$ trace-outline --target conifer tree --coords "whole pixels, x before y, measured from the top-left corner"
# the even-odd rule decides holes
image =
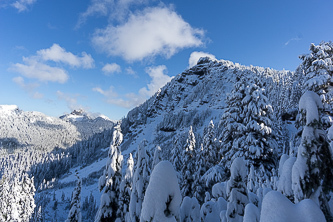
[[[170,161],[173,165],[176,171],[179,172],[181,171],[182,165],[181,159],[182,151],[181,138],[180,134],[177,134],[174,138],[173,142],[173,146],[171,152],[171,156]]]
[[[141,213],[142,205],[145,193],[146,190],[149,182],[149,177],[150,173],[149,162],[146,150],[147,142],[146,140],[143,140],[138,147],[137,156],[138,157],[132,184],[133,185],[131,195],[129,206],[130,221],[133,222],[139,222]]]
[[[109,150],[107,163],[104,171],[104,175],[100,176],[99,185],[100,192],[103,188],[104,191],[101,197],[101,202],[98,211],[96,215],[95,221],[101,221],[116,220],[117,216],[116,214],[119,207],[119,193],[120,184],[122,176],[121,171],[122,167],[123,157],[120,150],[120,144],[122,143],[123,137],[119,123],[114,129],[112,142]]]
[[[215,143],[215,131],[213,121],[211,120],[209,124],[206,128],[206,132],[203,139],[203,149],[202,154],[206,160],[206,168],[208,169],[218,163],[218,154],[217,147]]]
[[[160,146],[156,146],[153,159],[152,168],[150,169],[153,169],[161,160],[162,162],[162,150]]]
[[[245,207],[248,203],[247,191],[246,182],[247,169],[244,161],[240,158],[236,158],[233,162],[231,166],[231,176],[227,184],[227,193],[229,202],[227,206],[226,216],[228,222],[239,222],[243,221]]]
[[[309,90],[313,91],[319,95],[324,105],[325,110],[333,110],[333,93],[330,89],[332,84],[333,68],[333,44],[330,40],[330,42],[321,42],[318,46],[312,43],[310,46],[310,54],[301,55],[300,58],[303,61],[297,69],[297,72],[303,74],[305,78],[304,83],[304,91]]]
[[[319,97],[316,93],[307,90],[300,99],[300,104],[299,106],[301,114],[301,120],[304,124],[301,143],[299,147],[296,161],[292,169],[292,188],[294,192],[295,200],[299,201],[306,198],[309,198],[320,204],[320,207],[325,215],[327,221],[332,221],[333,217],[327,202],[327,196],[333,189],[333,183],[332,179],[333,175],[333,171],[332,167],[333,163],[332,156],[329,150],[329,146],[326,140],[326,135],[322,129],[322,124],[320,120],[320,112],[323,107],[322,103]]]
[[[202,178],[202,177],[205,173],[207,171],[206,162],[207,159],[206,158],[203,154],[203,144],[201,144],[200,149],[196,152],[195,171],[195,172],[193,176],[194,179],[193,180],[192,189],[194,193],[193,195],[199,202],[201,205],[204,201],[204,195],[206,190],[205,183]]]
[[[130,155],[127,161],[126,170],[124,168],[123,171],[125,173],[122,178],[121,184],[120,185],[119,204],[119,208],[117,211],[117,216],[120,221],[130,221],[128,211],[129,213],[129,206],[131,193],[132,189],[132,185],[134,170],[134,161],[132,157],[132,156],[131,152]]]
[[[227,95],[225,103],[226,103],[226,108],[221,118],[220,123],[221,135],[220,133],[219,139],[221,142],[220,149],[220,153],[222,165],[224,165],[229,169],[233,159],[237,157],[238,154],[234,147],[234,142],[244,135],[245,130],[245,126],[243,123],[244,116],[243,116],[241,103],[243,99],[246,95],[246,90],[247,82],[245,78],[241,78],[243,79],[238,79],[239,81],[235,83],[234,87],[231,92],[231,93]]]
[[[78,180],[75,188],[72,194],[72,198],[70,206],[70,209],[66,222],[80,222],[82,221],[81,208],[81,193],[82,185],[82,181],[77,175]]]
[[[183,197],[187,196],[192,197],[192,196],[194,192],[192,188],[194,180],[195,166],[196,156],[195,145],[196,143],[194,134],[191,126],[188,133],[188,137],[181,157],[182,157],[182,163],[183,165],[181,171],[182,177],[181,188],[181,192]]]

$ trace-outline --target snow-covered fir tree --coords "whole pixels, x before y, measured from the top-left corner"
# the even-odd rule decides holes
[[[229,95],[227,95],[225,103],[226,103],[226,108],[221,118],[220,123],[221,135],[220,133],[219,140],[221,141],[220,148],[220,155],[222,159],[221,162],[229,168],[232,162],[232,160],[239,156],[238,152],[234,149],[234,142],[241,138],[245,132],[245,125],[243,124],[244,116],[242,112],[242,108],[241,103],[243,99],[246,95],[246,91],[247,81],[244,77],[235,83],[234,87]]]
[[[140,222],[145,222],[152,221],[150,222],[169,221],[180,221],[180,206],[182,199],[180,192],[177,175],[172,165],[169,161],[160,161],[155,167],[151,175],[150,181],[145,194],[143,203]]]
[[[201,144],[200,149],[196,150],[195,172],[193,176],[193,180],[192,189],[194,193],[193,192],[193,197],[195,197],[199,202],[201,205],[204,201],[204,196],[206,189],[205,182],[202,178],[205,173],[207,170],[206,164],[207,166],[206,160],[207,160],[205,156],[203,155],[204,151],[203,144]]]
[[[330,112],[333,108],[332,75],[333,77],[333,44],[330,40],[330,42],[321,42],[320,44],[316,45],[312,43],[310,46],[310,53],[308,54],[301,55],[300,58],[302,61],[301,65],[298,67],[296,72],[299,72],[305,76],[304,83],[304,88],[303,92],[307,90],[314,91],[320,96],[322,101],[324,105],[324,109]]]
[[[77,182],[76,186],[72,194],[71,205],[70,203],[70,208],[66,222],[80,222],[82,221],[81,206],[81,196],[82,184],[82,180],[77,176],[78,179]]]
[[[120,186],[119,203],[119,207],[117,211],[117,219],[123,222],[124,221],[130,221],[129,210],[129,206],[131,193],[132,189],[132,185],[134,170],[134,162],[131,152],[127,160],[126,169],[122,169],[124,170],[122,171],[126,173],[122,176],[122,180]],[[125,165],[122,166],[125,167]]]
[[[332,214],[328,205],[327,195],[333,190],[333,184],[332,180],[333,172],[332,166],[333,162],[328,143],[326,140],[326,135],[322,129],[322,125],[320,119],[320,113],[323,107],[320,97],[315,92],[308,91],[303,94],[300,100],[299,108],[301,113],[302,113],[304,125],[302,135],[302,140],[298,150],[297,158],[292,169],[292,188],[294,192],[294,197],[297,202],[307,198],[309,198],[319,204],[327,219],[329,221],[333,220]]]
[[[182,165],[181,158],[182,152],[181,135],[177,133],[173,140],[173,145],[172,147],[170,161],[173,165],[174,166],[176,171],[179,172],[181,171]]]
[[[187,196],[192,197],[194,191],[192,187],[193,186],[195,169],[196,154],[195,145],[196,145],[195,136],[193,131],[192,126],[191,126],[188,132],[188,137],[182,153],[181,160],[181,161],[183,165],[181,171],[182,178],[181,187],[181,192],[183,197]]]
[[[104,191],[101,197],[101,202],[98,211],[96,215],[95,221],[106,221],[111,220],[115,221],[117,217],[117,211],[119,207],[119,196],[120,192],[119,192],[122,175],[121,171],[122,167],[123,157],[120,150],[120,145],[123,140],[123,135],[122,135],[119,123],[114,129],[112,142],[109,150],[107,163],[104,171],[104,175],[101,176],[99,182],[99,187],[100,191],[104,189]]]
[[[209,169],[220,161],[218,158],[219,157],[217,147],[217,145],[215,141],[215,130],[213,121],[211,120],[205,130],[206,132],[203,139],[203,152],[200,154],[203,155],[206,160],[206,168]]]
[[[153,161],[152,166],[151,170],[152,168],[153,170],[155,166],[161,161],[162,161],[162,150],[160,146],[156,146],[154,153]]]
[[[228,222],[239,222],[243,221],[245,207],[249,202],[247,194],[246,180],[247,172],[247,168],[243,159],[238,156],[233,162],[231,166],[231,176],[227,184],[228,205],[227,206],[226,217]]]
[[[144,140],[139,144],[137,154],[137,163],[135,168],[135,172],[133,178],[132,189],[129,206],[129,211],[130,221],[132,222],[136,222],[140,221],[141,210],[144,197],[149,181],[150,171],[149,162],[146,150],[147,142],[148,141]]]

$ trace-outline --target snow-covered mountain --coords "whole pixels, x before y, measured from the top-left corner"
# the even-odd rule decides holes
[[[55,148],[60,148],[64,149],[70,147],[79,141],[87,139],[95,134],[100,133],[105,130],[113,128],[114,122],[102,115],[98,116],[92,116],[82,111],[81,113],[74,111],[71,114],[65,115],[59,118],[47,116],[43,113],[32,111],[34,112],[23,111],[14,105],[0,105],[0,148],[4,149],[10,152],[18,148],[31,148],[39,150],[44,150],[51,151]]]
[[[301,110],[296,118],[299,101],[306,88],[302,86],[307,71],[316,69],[300,67],[296,72],[274,70],[267,68],[243,66],[229,61],[201,58],[196,65],[177,75],[153,96],[141,105],[131,110],[117,125],[103,116],[89,114],[82,110],[76,110],[59,118],[48,117],[40,113],[20,111],[16,106],[0,106],[0,113],[1,135],[2,146],[8,148],[19,146],[32,146],[51,151],[50,147],[67,148],[61,151],[57,149],[35,158],[36,153],[19,153],[1,156],[0,175],[21,175],[21,171],[35,177],[36,195],[35,221],[40,217],[48,221],[62,221],[78,212],[78,206],[80,202],[83,221],[121,218],[121,221],[139,221],[140,215],[147,220],[154,220],[156,210],[161,213],[160,217],[184,221],[190,217],[195,221],[246,221],[259,221],[260,214],[265,221],[276,218],[283,212],[290,212],[284,218],[291,221],[311,221],[311,217],[323,221],[329,217],[329,206],[333,207],[333,201],[327,193],[321,192],[320,180],[324,191],[333,190],[329,179],[333,174],[330,166],[333,160],[326,159],[333,155],[333,141],[325,141],[325,130],[321,130],[320,99],[316,93],[303,95]],[[326,170],[315,169],[323,179],[312,180],[308,168],[319,166]],[[287,209],[276,203],[277,210],[270,208],[270,202],[286,203]],[[299,150],[304,153],[311,149],[318,149],[310,156],[298,154]],[[319,206],[315,204],[324,199],[327,203]],[[171,176],[172,180],[165,179],[160,173]],[[163,186],[165,192],[157,192],[160,188],[155,186]],[[302,216],[292,215],[292,212],[301,212]],[[326,155],[315,156],[323,150]],[[43,136],[47,145],[39,140]],[[302,181],[302,175],[307,178],[307,182]],[[176,201],[170,193],[177,194]],[[158,165],[161,160],[169,160],[172,164],[163,161]],[[312,148],[306,144],[316,144]],[[305,164],[314,162],[314,166]],[[308,189],[303,194],[301,189]],[[312,195],[313,190],[319,191]]]

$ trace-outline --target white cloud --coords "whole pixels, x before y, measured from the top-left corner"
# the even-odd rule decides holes
[[[152,0],[92,0],[86,11],[80,14],[78,21],[76,25],[76,28],[80,28],[86,21],[88,17],[95,16],[109,16],[110,20],[114,19],[118,21],[123,21],[127,16],[130,12],[130,7],[135,6],[146,4],[150,2]]]
[[[149,97],[153,95],[162,87],[173,78],[163,73],[166,71],[166,66],[163,65],[155,67],[150,67],[146,69],[147,74],[152,78],[151,82],[145,87],[141,88],[137,94],[133,93],[129,93],[122,96],[118,95],[114,90],[114,88],[112,85],[108,90],[104,90],[99,87],[93,88],[92,90],[101,94],[105,96],[107,103],[116,105],[121,107],[128,108],[132,108],[141,104]]]
[[[95,32],[92,39],[93,44],[100,50],[105,52],[109,55],[122,57],[128,61],[139,61],[145,58],[153,57],[158,55],[162,55],[169,58],[181,49],[186,48],[199,46],[203,44],[202,39],[204,32],[204,30],[192,28],[189,23],[185,22],[179,15],[170,8],[164,7],[157,7],[153,8],[149,8],[139,13],[131,14],[127,22],[117,26],[109,25],[104,29],[100,29]]]
[[[290,39],[286,42],[285,43],[284,45],[287,46],[288,45],[293,41],[297,41],[301,40],[301,37],[297,36],[299,37],[292,38]]]
[[[66,50],[58,45],[59,44],[53,44],[50,48],[37,51],[37,54],[42,60],[47,61],[61,62],[65,64],[67,64],[73,67],[93,68],[94,66],[94,61],[92,57],[85,52],[81,52],[81,57],[75,55],[70,52],[66,52]]]
[[[20,0],[16,1],[10,5],[12,6],[18,10],[18,12],[22,12],[28,10],[29,6],[31,6],[38,0]]]
[[[163,86],[173,78],[163,73],[167,70],[166,66],[162,65],[160,66],[154,67],[150,67],[145,70],[152,79],[151,81],[147,86],[147,87],[142,88],[139,90],[139,94],[142,95],[149,97],[153,95]]]
[[[121,68],[118,64],[114,63],[110,64],[106,64],[102,69],[102,71],[106,74],[120,73],[121,72]]]
[[[66,70],[62,67],[52,66],[46,63],[50,61],[58,63],[66,64],[72,67],[92,68],[94,65],[94,61],[91,56],[84,52],[81,52],[82,56],[76,56],[69,52],[68,52],[57,44],[53,44],[50,48],[37,51],[36,55],[28,57],[23,57],[23,63],[19,63],[13,64],[10,68],[11,71],[17,72],[24,76],[28,78],[36,79],[42,82],[54,82],[65,83],[69,77]]]
[[[217,60],[215,56],[209,53],[199,51],[195,51],[191,53],[189,60],[189,68],[190,68],[196,65],[198,61],[201,57],[208,57],[212,59],[213,60]]]
[[[23,57],[23,60],[24,64],[18,63],[14,64],[10,69],[11,70],[19,73],[24,76],[28,78],[36,79],[42,82],[54,82],[65,83],[68,79],[69,78],[67,73],[64,69],[56,67],[52,67],[39,61],[34,57]]]
[[[14,83],[15,82],[18,85],[24,90],[30,94],[30,96],[31,96],[36,99],[40,99],[43,98],[43,94],[40,93],[34,90],[40,85],[37,83],[25,83],[24,79],[21,77],[16,77],[12,79]]]
[[[80,97],[80,95],[78,94],[73,94],[75,95],[64,93],[58,90],[56,93],[58,98],[58,99],[63,100],[66,102],[68,108],[72,111],[76,109],[84,109],[84,107],[78,104],[77,101],[78,97]]]

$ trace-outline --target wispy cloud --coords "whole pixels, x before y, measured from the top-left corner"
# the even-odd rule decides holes
[[[36,88],[40,87],[38,83],[26,83],[22,77],[15,77],[14,79],[13,77],[13,82],[14,82],[18,85],[24,90],[32,97],[36,99],[40,99],[43,98],[43,94],[40,93],[36,91]]]
[[[189,68],[190,68],[196,65],[198,61],[201,57],[208,57],[212,59],[212,60],[216,60],[216,57],[213,55],[212,54],[200,51],[195,51],[191,53],[189,60]]]
[[[93,88],[92,90],[101,94],[106,98],[107,103],[116,105],[121,107],[128,108],[132,108],[141,104],[149,97],[153,95],[163,86],[173,78],[165,74],[166,70],[166,66],[162,65],[160,66],[150,67],[146,69],[147,74],[151,77],[151,82],[147,86],[140,89],[138,93],[129,93],[122,96],[115,92],[113,85],[107,90],[103,90],[102,88],[98,87]]]
[[[57,96],[59,100],[64,100],[66,103],[68,108],[72,111],[76,109],[87,109],[80,105],[79,105],[77,101],[78,99],[81,95],[79,94],[71,94],[65,93],[61,91],[58,90],[56,93]]]
[[[91,56],[84,52],[81,53],[81,56],[77,56],[69,52],[68,52],[57,44],[53,44],[50,48],[37,51],[36,55],[31,56],[27,57],[23,57],[23,63],[17,63],[12,65],[9,70],[19,73],[23,76],[27,78],[36,79],[41,82],[54,82],[65,83],[69,77],[66,70],[62,67],[58,67],[57,64],[52,66],[47,62],[53,62],[68,65],[73,68],[92,68],[94,65],[94,61]]]
[[[109,64],[104,65],[103,69],[102,67],[102,71],[104,72],[104,74],[108,75],[110,74],[119,73],[121,72],[121,68],[120,65],[119,65],[115,63],[113,63]]]
[[[287,42],[286,41],[284,45],[286,46],[290,44],[291,42],[296,41],[300,41],[302,38],[299,36],[298,36],[294,38],[289,39]]]
[[[148,8],[140,12],[132,14],[126,22],[117,26],[109,25],[104,29],[98,29],[94,34],[92,40],[93,44],[100,50],[105,52],[109,55],[114,56],[120,56],[128,62],[140,61],[146,58],[152,58],[158,55],[161,55],[169,58],[181,49],[200,46],[203,42],[204,31],[201,29],[192,28],[189,23],[185,22],[173,9],[166,7],[156,7],[152,8]]]
[[[78,21],[75,28],[77,29],[81,27],[87,20],[89,17],[96,16],[108,16],[110,20],[122,21],[127,17],[130,12],[131,7],[141,5],[145,5],[152,1],[153,0],[91,0],[91,4],[88,7],[86,11],[80,14]]]
[[[20,12],[27,11],[33,4],[37,2],[37,0],[19,0],[14,2],[10,5],[13,7],[17,9],[19,13]]]

